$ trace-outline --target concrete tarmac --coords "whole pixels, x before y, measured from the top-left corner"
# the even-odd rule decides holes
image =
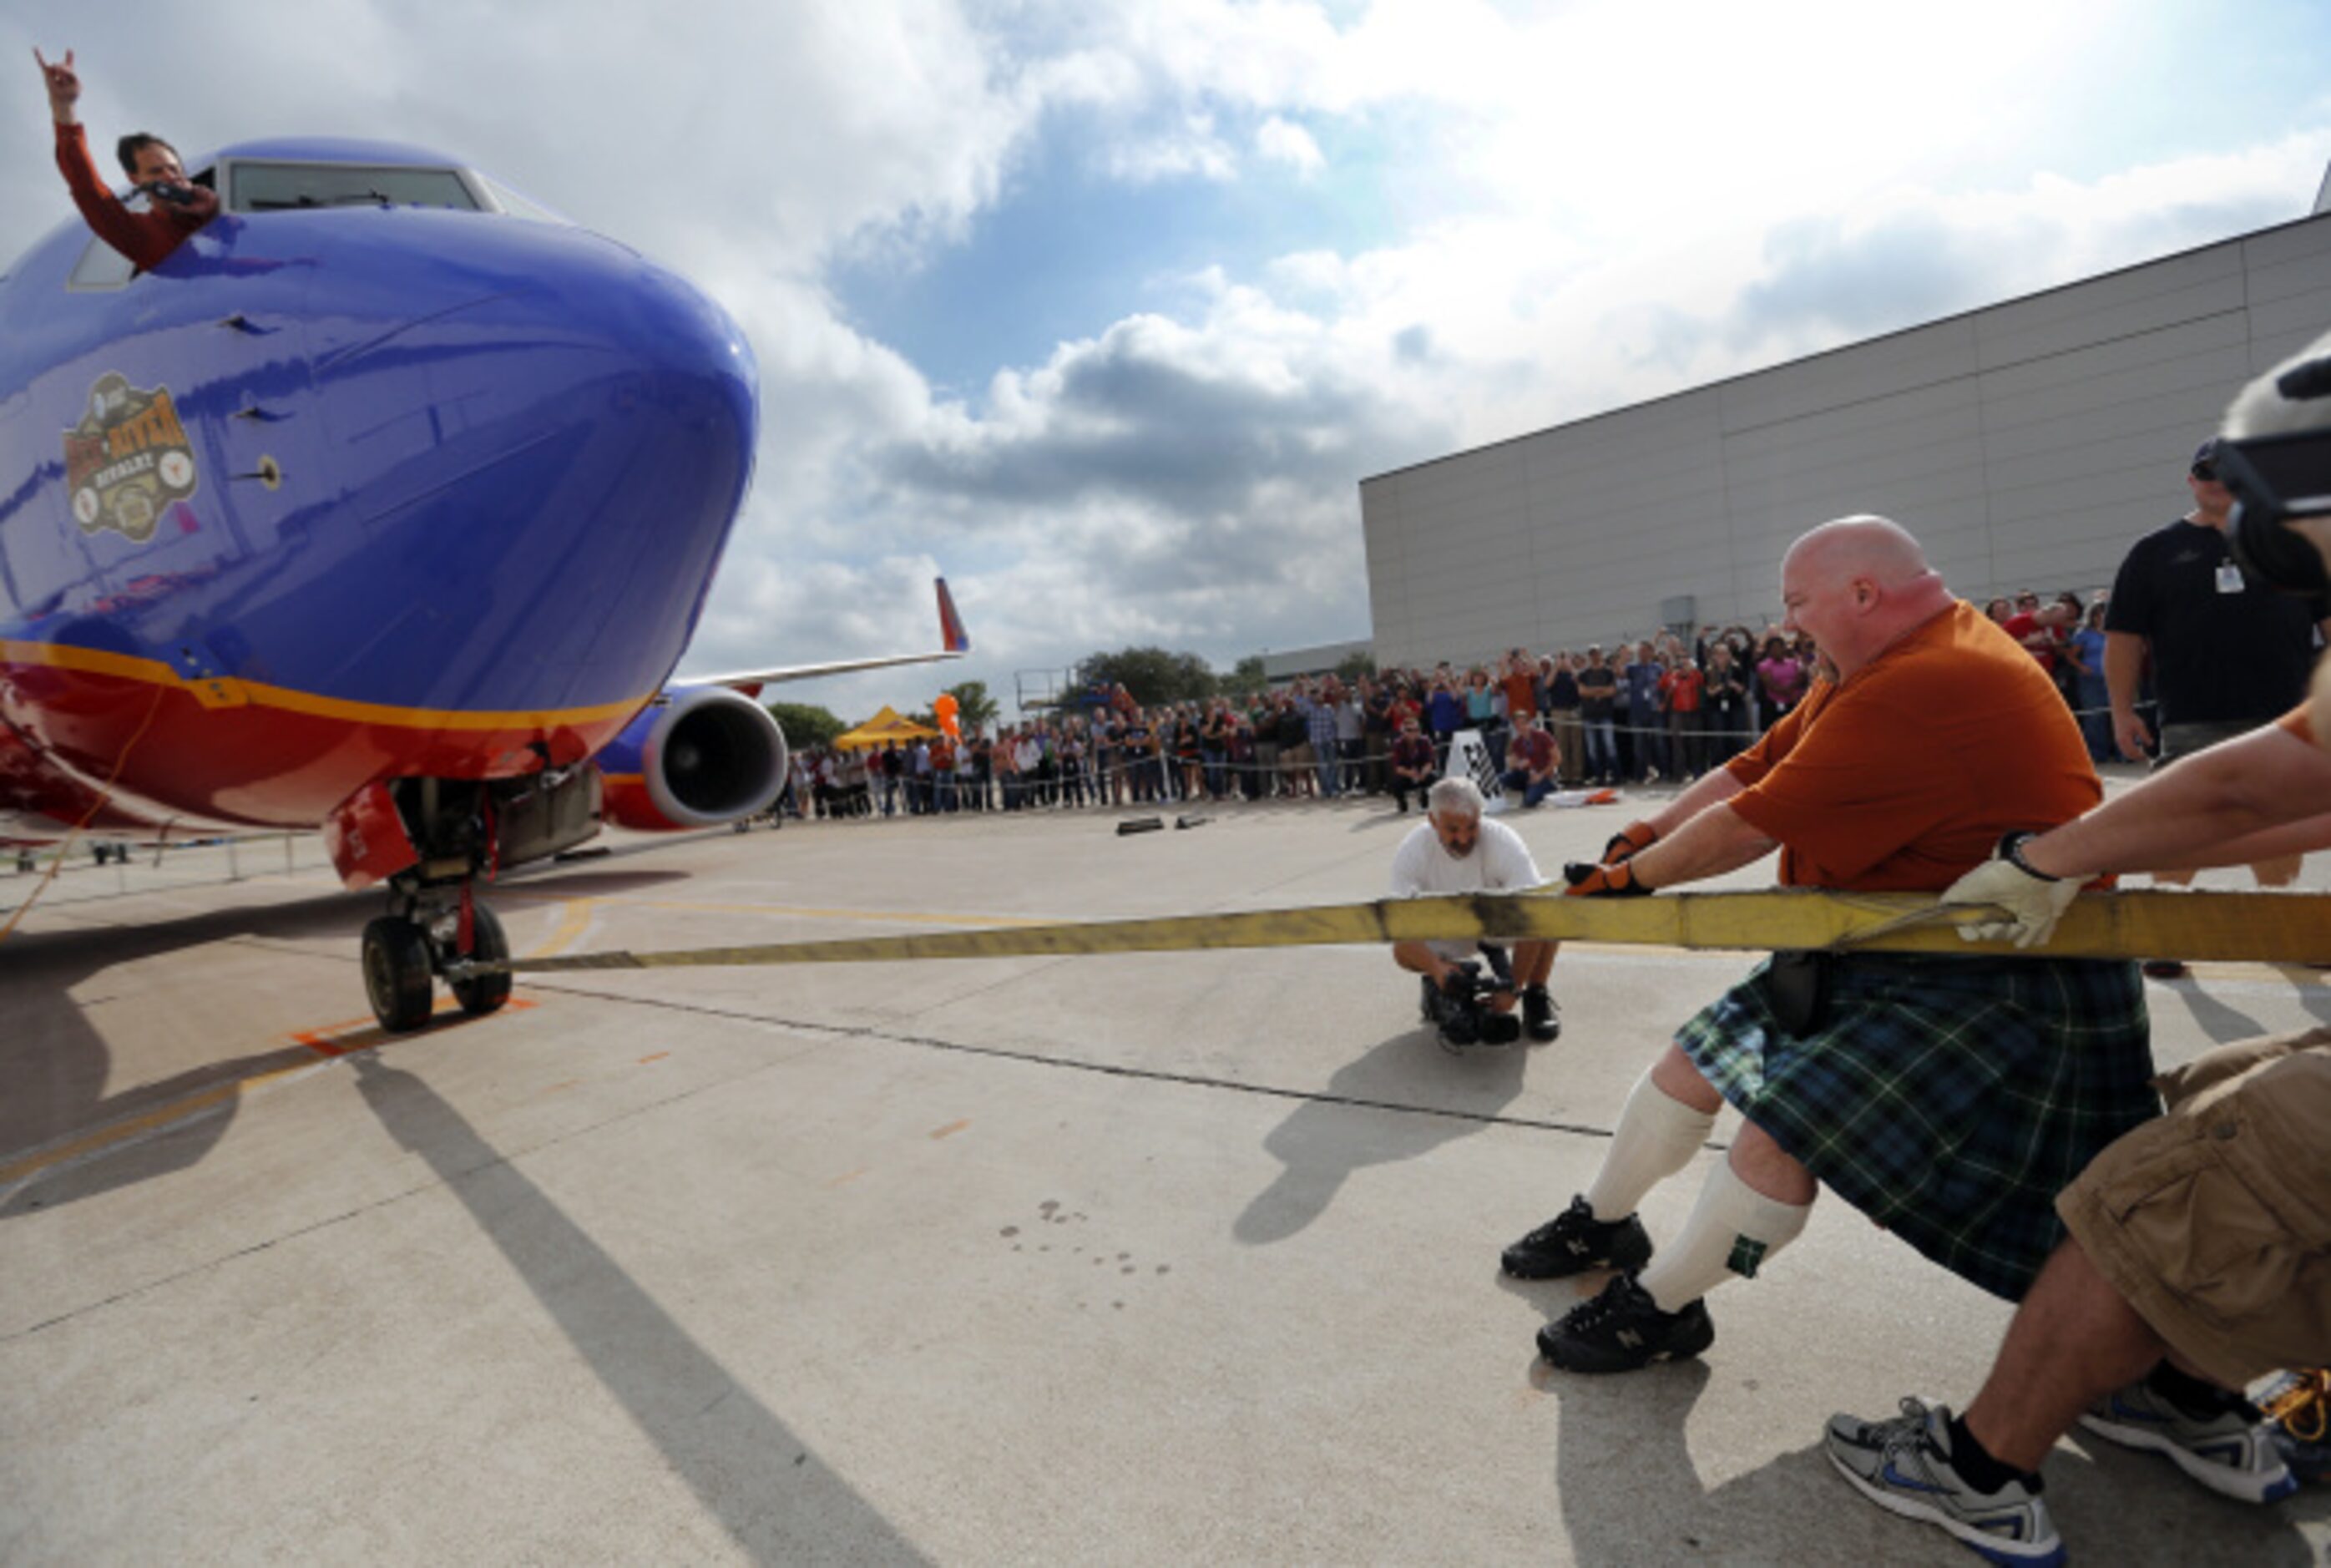
[[[1889,1414],[1904,1393],[1964,1403],[1986,1369],[2009,1313],[1829,1197],[1769,1272],[1710,1298],[1718,1337],[1703,1359],[1608,1379],[1556,1373],[1535,1357],[1534,1330],[1601,1283],[1503,1280],[1497,1252],[1586,1184],[1629,1087],[1679,1022],[1747,967],[1743,956],[1572,945],[1557,961],[1558,1042],[1449,1055],[1416,1022],[1416,987],[1379,948],[581,974],[523,981],[509,1011],[384,1041],[362,1001],[356,936],[379,899],[343,894],[309,855],[245,852],[229,882],[222,849],[73,874],[0,950],[0,1562],[1953,1563],[1973,1560],[1938,1531],[1879,1512],[1834,1475],[1818,1443],[1830,1413]],[[1404,822],[1377,801],[1218,809],[1204,828],[1118,838],[1109,812],[821,823],[652,841],[505,879],[490,895],[519,954],[686,947],[997,922],[1256,908],[1377,897]],[[2050,1459],[2048,1499],[2076,1560],[2306,1564],[2331,1557],[2331,1492],[2249,1508],[2209,1495],[2160,1459],[2075,1434]],[[2226,964],[2147,988],[2163,1063],[2231,1040],[2331,1018],[2323,974]],[[1625,806],[1510,815],[1550,876],[1629,820]],[[1655,1238],[1679,1230],[1714,1151],[1644,1204]],[[34,881],[0,875],[0,918]]]

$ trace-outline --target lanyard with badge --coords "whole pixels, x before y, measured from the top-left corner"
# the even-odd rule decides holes
[[[2238,595],[2246,592],[2246,580],[2241,568],[2232,553],[2230,541],[2221,530],[2221,548],[2223,553],[2214,568],[2214,584],[2216,592],[2221,595]]]

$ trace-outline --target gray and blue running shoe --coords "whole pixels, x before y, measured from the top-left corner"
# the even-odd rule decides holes
[[[1935,1524],[1993,1563],[2060,1568],[2068,1557],[2042,1499],[2024,1482],[2013,1482],[1995,1493],[1979,1493],[1958,1475],[1950,1459],[1947,1408],[1907,1397],[1900,1401],[1901,1416],[1871,1423],[1846,1414],[1831,1418],[1823,1444],[1836,1468],[1871,1501],[1898,1515]]]
[[[2191,1415],[2141,1380],[2108,1393],[2079,1419],[2087,1429],[2122,1445],[2163,1454],[2209,1489],[2246,1503],[2266,1503],[2292,1494],[2300,1484],[2282,1458],[2261,1413],[2239,1396],[2227,1392],[2222,1408],[2203,1418]]]

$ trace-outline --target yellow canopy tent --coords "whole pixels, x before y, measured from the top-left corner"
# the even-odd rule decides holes
[[[871,718],[839,736],[833,743],[838,748],[852,749],[880,746],[894,742],[906,742],[917,738],[936,738],[941,732],[899,715],[887,704]]]

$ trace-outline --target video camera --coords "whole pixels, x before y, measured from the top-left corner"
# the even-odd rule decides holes
[[[191,185],[165,181],[150,181],[138,187],[147,194],[153,200],[181,207],[193,205],[195,200],[195,189]]]
[[[2287,593],[2317,596],[2331,594],[2331,576],[2315,546],[2287,525],[2295,519],[2331,515],[2331,427],[2219,441],[2214,457],[2219,474],[2237,503],[2227,531],[2233,555],[2244,570],[2271,588]],[[2297,364],[2276,378],[2276,390],[2293,404],[2331,397],[2331,355]]]
[[[1457,1049],[1479,1044],[1508,1045],[1519,1039],[1521,1021],[1510,1012],[1499,1012],[1489,1003],[1497,992],[1515,989],[1509,957],[1504,948],[1483,943],[1479,948],[1484,960],[1463,960],[1453,965],[1448,980],[1437,990],[1435,1019],[1442,1042]]]

